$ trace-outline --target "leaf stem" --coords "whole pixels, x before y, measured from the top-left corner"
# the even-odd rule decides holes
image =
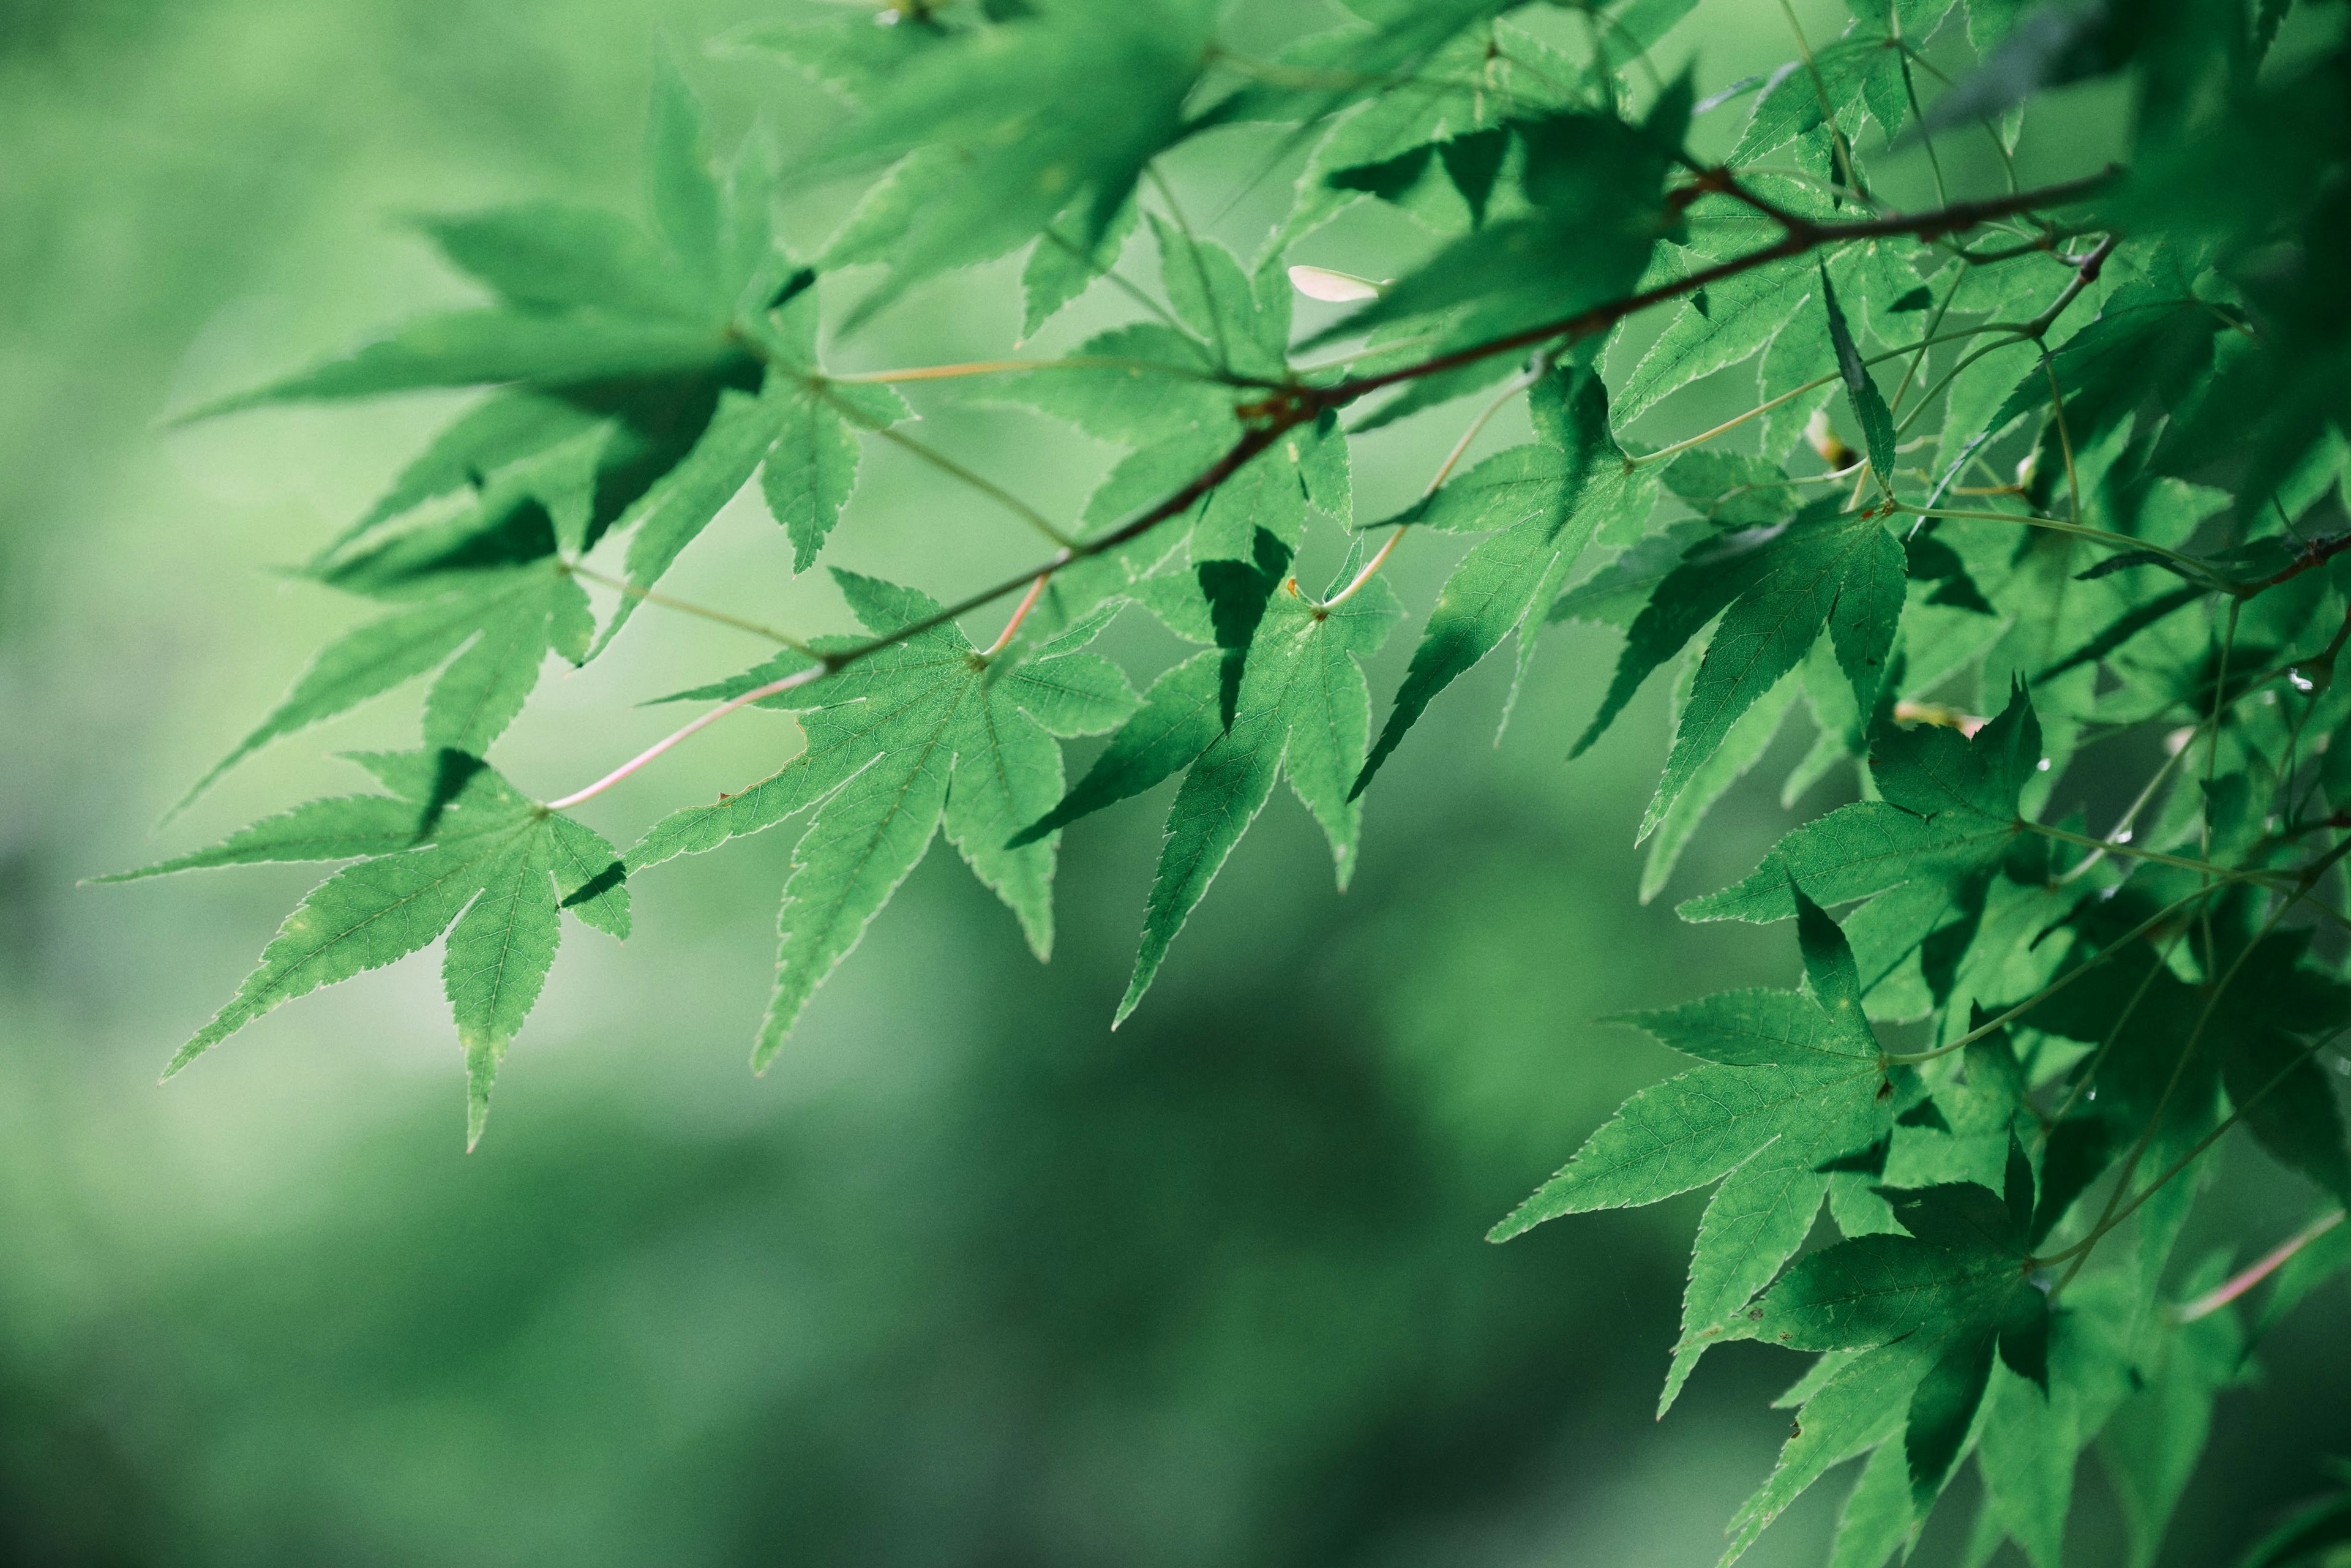
[[[2118,1207],[2140,1165],[2160,1130],[2168,1109],[2201,1043],[2219,1004],[2250,956],[2273,932],[2289,904],[2283,901],[2253,938],[2206,991],[2204,1004],[2147,1124],[2123,1166],[2097,1223],[2083,1240],[2053,1256],[2038,1260],[2043,1264],[2071,1259],[2071,1265],[2051,1293],[2060,1292],[2077,1276],[2095,1245],[2179,1171],[2243,1113],[2241,1106],[2170,1169],[2118,1212]],[[2212,957],[2209,905],[2201,913],[2207,939],[2203,962],[2208,967]]]
[[[1053,574],[1052,569],[1039,574],[1013,612],[998,637],[980,656],[985,659],[992,659],[1006,648],[1033,608]]]
[[[2059,439],[2068,486],[2070,521],[2078,523],[2081,516],[2080,493],[2074,448],[2063,405],[2063,392],[2055,374],[2052,359],[2044,347],[2041,361],[2052,394],[2052,416]]]
[[[1229,374],[1231,357],[1220,305],[1212,287],[1198,238],[1170,187],[1155,162],[1144,165],[1144,174],[1159,195],[1182,236],[1202,298],[1202,308],[1208,318],[1215,354],[1220,370]]]
[[[1637,466],[1669,458],[1705,443],[1812,391],[1842,382],[1841,371],[1815,378],[1750,409],[1702,433],[1628,460]],[[1873,365],[1920,353],[1937,344],[1970,339],[1991,330],[2010,330],[2000,326],[1979,326],[1930,336],[1914,343],[1864,357],[1863,364]]]
[[[703,715],[676,730],[594,783],[547,804],[548,810],[559,812],[569,810],[614,787],[684,740],[737,710],[785,691],[808,685],[831,672],[829,662],[821,662],[741,695]]]
[[[1963,268],[1954,279],[1951,287],[1937,304],[1934,314],[1926,324],[1927,336],[1911,354],[1903,377],[1891,402],[1889,411],[1897,413],[1925,364],[1927,346],[1933,341],[1970,273]]]
[[[562,569],[569,574],[595,582],[646,602],[684,612],[752,633],[805,654],[810,653],[806,643],[794,636],[756,622],[659,592],[601,572],[578,562],[569,562]]]
[[[2305,1247],[2323,1237],[2346,1219],[2346,1210],[2337,1208],[2325,1215],[2220,1285],[2176,1309],[2176,1321],[2184,1323],[2198,1321],[2235,1301],[2293,1259]]]
[[[2122,836],[2129,832],[2137,818],[2151,800],[2162,783],[2190,748],[2183,743],[2179,750],[2169,755],[2095,850],[2057,880],[2060,886],[2068,883],[2085,874],[2110,852],[2126,849],[2128,841]]]
[[[1548,352],[1541,352],[1485,406],[1462,433],[1422,492],[1424,501],[1440,488],[1478,435],[1508,402],[1539,382],[1552,369],[1552,358]],[[1346,587],[1316,607],[1326,610],[1345,601],[1369,582],[1412,526],[1401,523]]]
[[[2247,869],[2234,870],[2204,860],[2170,854],[2109,839],[2102,840],[2045,824],[2026,821],[2022,825],[2028,831],[2055,841],[2210,875],[2240,875],[2248,880],[2260,881],[2278,891],[2286,891],[2293,879],[2288,873]]]
[[[1925,114],[1917,91],[1911,67],[1911,52],[1898,31],[1898,7],[1895,16],[1896,30],[1891,44],[1896,52],[1903,83],[1914,122],[1923,124]],[[1928,162],[1938,202],[1946,204],[1949,199],[1943,172],[1931,132],[1921,129],[1920,139]]]
[[[2108,1211],[2095,1229],[2082,1239],[2057,1253],[2032,1260],[2036,1268],[2071,1260],[2073,1264],[2057,1288],[2061,1290],[2080,1270],[2089,1251],[2106,1235],[2118,1227],[2164,1186],[2190,1166],[2241,1120],[2248,1112],[2285,1082],[2294,1071],[2333,1040],[2342,1038],[2339,1030],[2336,1035],[2304,1047],[2303,1051],[2201,1138],[2150,1185],[2117,1208],[2110,1197]],[[2342,1218],[2339,1209],[2330,1221],[2322,1221],[2311,1233],[2289,1245],[2295,1251]],[[2281,1248],[2286,1257],[2278,1257],[2273,1263],[2265,1258],[2263,1273],[2283,1264],[2293,1252]],[[2115,1192],[2117,1197],[2127,1183],[2130,1172],[2126,1169]],[[2196,1315],[2201,1316],[2227,1303],[2225,1300],[2214,1302]],[[2257,1275],[2241,1288],[2248,1289],[2261,1278]],[[2180,1321],[2189,1321],[2184,1311]]]
[[[2243,873],[2231,873],[2214,886],[2200,888],[2158,911],[2135,928],[2059,977],[2038,992],[1988,1022],[1943,1045],[1918,1053],[1886,1053],[1886,1061],[1912,1066],[1950,1054],[2006,1027],[2128,947],[2130,944],[2182,910],[2221,887],[2249,878]]]
[[[1066,549],[1075,541],[1034,507],[960,463],[932,447],[890,426],[878,426],[872,432],[1000,505],[1051,541]]]
[[[1111,266],[1102,266],[1098,257],[1087,252],[1050,226],[1042,232],[1041,238],[1079,261],[1096,277],[1108,281],[1165,324],[1180,332],[1182,328],[1167,308],[1139,286],[1117,271],[1114,258]]]
[[[2048,1136],[2095,1082],[2096,1075],[2159,975],[2167,971],[2186,933],[2183,928],[2148,967],[2127,1002],[2117,1014],[2105,1039],[2082,1070],[2064,1099],[2044,1120],[2041,1145],[2045,1148]]]
[[[1815,89],[1821,110],[1831,134],[1833,152],[1843,167],[1847,185],[1857,192],[1867,193],[1854,161],[1850,145],[1836,120],[1836,109],[1791,0],[1780,0],[1781,7],[1795,37],[1802,61]]]
[[[2230,585],[2216,578],[2202,562],[2183,553],[2141,539],[2071,521],[2043,517],[2032,514],[1924,507],[1896,501],[1893,509],[1923,518],[2011,523],[2087,539],[2123,551],[2140,552],[2158,556],[2189,572],[2205,586],[2221,591],[2230,591]]]

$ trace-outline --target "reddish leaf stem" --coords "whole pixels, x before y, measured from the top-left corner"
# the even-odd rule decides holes
[[[2198,1321],[2239,1298],[2285,1264],[2300,1251],[2344,1221],[2346,1211],[2338,1208],[2319,1219],[2225,1282],[2178,1309],[2177,1319],[2183,1323]]]

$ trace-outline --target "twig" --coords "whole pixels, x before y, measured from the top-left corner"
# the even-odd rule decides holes
[[[860,372],[827,372],[823,380],[835,384],[897,384],[984,375],[1070,370],[1115,370],[1142,371],[1220,384],[1259,387],[1274,384],[1259,378],[1122,357],[1081,355],[1047,360],[1004,359]]]
[[[2118,171],[2111,168],[2100,173],[2002,198],[1957,204],[1926,214],[1825,225],[1803,221],[1772,246],[1551,322],[1372,375],[1349,378],[1326,387],[1288,385],[1236,410],[1247,427],[1230,449],[1186,485],[1132,519],[1092,539],[1064,544],[1053,559],[899,629],[824,655],[820,663],[768,688],[723,706],[586,789],[563,798],[559,809],[584,800],[627,776],[692,733],[753,700],[820,678],[1018,591],[1070,565],[1120,547],[1184,511],[1291,429],[1380,389],[1516,350],[1592,335],[1642,309],[1764,265],[1842,240],[1910,235],[1927,238],[2015,213],[2077,199],[2111,181]]]
[[[1788,234],[1772,245],[1571,316],[1374,375],[1353,379],[1326,389],[1311,389],[1320,406],[1336,406],[1382,388],[1555,339],[1577,339],[1607,329],[1619,320],[1656,304],[1693,292],[1772,262],[1799,256],[1819,246],[1851,240],[1901,236],[1929,238],[2041,206],[2065,204],[2111,183],[2120,172],[2116,165],[2101,172],[2007,197],[1956,203],[1930,213],[1823,224],[1799,219]]]
[[[574,561],[563,569],[571,575],[583,578],[646,602],[684,612],[753,633],[805,654],[810,652],[804,642],[786,632],[733,614],[670,596],[601,572]]]

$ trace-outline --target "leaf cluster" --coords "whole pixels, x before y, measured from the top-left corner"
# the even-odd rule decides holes
[[[1646,812],[1644,900],[1663,890],[1708,812],[1797,726],[1812,737],[1782,789],[1791,808],[1844,780],[1743,879],[1681,903],[1687,920],[1793,921],[1802,984],[1706,996],[1625,1019],[1696,1064],[1635,1096],[1494,1233],[1708,1187],[1663,1405],[1717,1343],[1752,1339],[1811,1355],[1780,1462],[1732,1522],[1726,1564],[1831,1468],[1858,1460],[1833,1562],[1872,1568],[1907,1548],[1970,1458],[1983,1482],[1969,1560],[2011,1542],[2039,1568],[2060,1563],[2077,1459],[2095,1446],[2148,1563],[2225,1390],[2271,1323],[2351,1258],[2340,1041],[2351,1020],[2342,862],[2351,852],[2351,578],[2344,495],[2351,325],[2330,260],[2351,249],[2351,54],[2317,0],[2026,7],[2011,0],[1854,0],[1841,37],[1792,37],[1782,69],[1719,89],[1657,64],[1691,0],[1355,0],[1343,20],[1285,7],[1254,53],[1204,0],[958,0],[870,20],[812,11],[736,37],[778,66],[778,91],[833,99],[830,123],[787,150],[752,133],[726,158],[676,68],[658,71],[645,145],[644,220],[548,202],[425,221],[423,232],[486,297],[198,413],[461,387],[478,396],[302,574],[372,606],[189,795],[279,738],[428,676],[417,750],[358,757],[387,792],[313,801],[132,876],[282,859],[348,862],[307,896],[173,1072],[279,1003],[440,942],[478,1140],[494,1076],[554,961],[562,912],[625,937],[631,884],[673,859],[792,821],[772,997],[753,1060],[774,1061],[811,997],[942,832],[1046,957],[1060,833],[1173,781],[1123,1021],[1280,783],[1322,826],[1343,888],[1361,852],[1371,790],[1437,697],[1510,642],[1518,702],[1547,693],[1538,639],[1565,620],[1622,634],[1614,674],[1576,750],[1597,745],[1665,671],[1673,734]],[[553,656],[585,664],[646,606],[760,626],[663,593],[667,570],[755,481],[795,573],[824,562],[872,440],[929,463],[1052,542],[1036,569],[956,600],[832,568],[859,632],[769,636],[768,658],[673,698],[716,706],[605,779],[539,804],[486,762]],[[1056,356],[848,371],[862,324],[945,273],[1019,252],[1023,340],[1088,294],[1134,309]],[[798,742],[741,790],[668,811],[621,852],[573,812],[716,717],[753,705],[796,715]],[[1017,497],[999,455],[956,456],[914,437],[905,389],[1019,408],[1119,454],[1074,517],[1052,517]],[[1940,149],[1985,141],[2004,168],[2046,89],[2102,78],[2132,105],[2127,160],[2032,189],[1946,190]],[[2219,1146],[2237,1131],[2310,1188],[2316,1215],[2265,1261],[2173,1256]],[[1208,233],[1189,222],[1165,161],[1207,134],[1252,137],[1299,171],[1288,214],[1266,234]],[[1422,259],[1389,282],[1314,272],[1354,305],[1301,331],[1289,260],[1357,203],[1390,206],[1426,235]],[[1355,453],[1397,420],[1444,414],[1461,439],[1417,497],[1359,517]],[[1380,660],[1407,607],[1381,569],[1435,533],[1464,543],[1394,674]],[[1123,668],[1095,641],[1133,615],[1188,647],[1164,669]],[[2342,1538],[2339,1500],[2286,1526],[2252,1561],[2298,1563]],[[1747,413],[1704,430],[1674,423],[1695,383],[1752,391]],[[1523,397],[1529,439],[1467,457],[1494,412]],[[829,192],[848,214],[828,236],[786,233]],[[1072,784],[1061,743],[1107,735]]]

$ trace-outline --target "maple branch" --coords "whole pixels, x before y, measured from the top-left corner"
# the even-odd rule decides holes
[[[1116,356],[1077,355],[1048,360],[1001,359],[855,372],[825,372],[824,381],[842,384],[897,384],[985,375],[1051,371],[1109,370],[1141,371],[1222,385],[1262,387],[1273,384],[1262,378],[1239,375],[1236,373]]]
[[[1781,219],[1789,232],[1774,244],[1557,320],[1374,375],[1344,381],[1329,389],[1311,389],[1319,406],[1337,407],[1381,388],[1555,339],[1576,339],[1594,334],[1648,307],[1688,294],[1768,264],[1801,256],[1822,246],[1854,240],[1906,236],[1928,239],[2039,206],[2062,204],[2081,198],[2112,182],[2121,172],[2117,165],[2098,173],[2003,197],[1955,203],[1928,213],[1822,224],[1788,214]]]
[[[2317,568],[2339,554],[2351,549],[2351,531],[2343,534],[2323,537],[2310,541],[2297,555],[2291,564],[2268,577],[2246,584],[2231,587],[2229,591],[2241,597],[2250,597]]]
[[[1909,235],[1925,240],[2038,206],[2071,202],[2109,183],[2120,171],[2112,165],[2099,173],[2001,198],[1952,204],[1928,213],[1827,224],[1786,215],[1787,235],[1770,246],[1553,321],[1375,374],[1343,380],[1327,387],[1288,384],[1235,410],[1248,427],[1226,454],[1174,493],[1128,521],[1089,540],[1072,541],[1027,507],[958,465],[949,468],[997,496],[1064,542],[1052,559],[906,625],[822,656],[821,662],[757,692],[737,698],[688,725],[597,783],[549,806],[564,810],[608,789],[701,728],[761,697],[812,682],[1015,592],[1040,584],[1066,567],[1117,549],[1185,511],[1289,431],[1379,390],[1516,350],[1593,335],[1644,309],[1762,266],[1846,240]],[[878,432],[944,467],[953,461],[885,427]],[[1727,172],[1717,171],[1718,189],[1734,185]]]

